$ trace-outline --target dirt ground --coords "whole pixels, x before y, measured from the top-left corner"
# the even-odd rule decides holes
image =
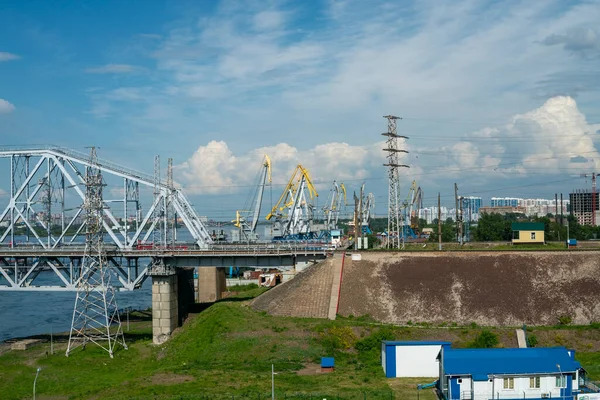
[[[379,321],[397,324],[407,324],[419,322],[468,324],[473,323],[490,326],[557,325],[560,318],[568,318],[574,324],[587,324],[600,320],[600,252],[591,251],[578,253],[556,252],[463,252],[434,254],[430,253],[362,253],[362,261],[353,261],[347,256],[344,270],[339,309],[339,314],[359,316],[367,314]]]
[[[193,381],[196,379],[192,376],[186,375],[181,375],[165,373],[160,373],[152,376],[151,381],[152,385],[167,385],[178,384]]]

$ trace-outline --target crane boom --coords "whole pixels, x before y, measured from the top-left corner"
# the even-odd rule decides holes
[[[298,164],[295,169],[282,194],[270,213],[265,218],[269,220],[276,215],[278,208],[281,212],[286,206],[290,206],[293,202],[293,198],[295,195],[298,188],[295,183],[296,179],[300,183],[303,177],[309,190],[309,195],[311,200],[319,196],[314,186],[307,170],[302,165]]]
[[[254,212],[251,221],[248,220],[251,211],[249,209],[245,210],[236,210],[236,219],[232,221],[235,227],[239,228],[240,232],[240,239],[253,241],[258,239],[256,232],[256,228],[259,219],[262,203],[265,185],[271,182],[271,162],[269,157],[265,154],[261,168],[262,171],[259,170],[257,176],[260,176],[255,195],[256,197],[254,201]],[[249,202],[245,205],[249,207],[252,199],[252,195]]]
[[[271,161],[267,154],[266,156],[265,154],[263,164],[263,173],[255,205],[254,213],[251,226],[251,232],[255,232],[256,227],[259,219],[264,191],[264,188],[268,178],[269,185],[272,181],[271,176]]]
[[[290,237],[311,234],[311,228],[313,207],[312,201],[318,194],[313,184],[309,173],[302,165],[298,164],[279,199],[265,219],[270,220],[275,216],[275,225],[280,231],[280,235],[285,238]]]

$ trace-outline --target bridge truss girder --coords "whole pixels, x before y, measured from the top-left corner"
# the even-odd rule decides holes
[[[90,167],[88,155],[57,147],[10,150],[0,151],[0,158],[10,158],[10,190],[8,203],[0,214],[0,244],[15,247],[18,227],[24,228],[26,244],[37,246],[47,250],[77,243],[84,238],[84,225],[82,207],[85,198],[84,183],[85,170]],[[147,243],[155,230],[161,230],[161,243],[151,243],[157,247],[168,246],[166,232],[169,226],[175,225],[175,218],[180,218],[199,248],[207,248],[212,242],[210,234],[181,190],[161,182],[157,183],[153,177],[104,161],[99,161],[98,166],[104,176],[121,183],[111,187],[120,197],[105,200],[103,225],[108,237],[106,241],[123,250],[133,249],[139,243]],[[155,192],[154,200],[150,208],[143,213],[140,200],[140,185],[152,188]],[[133,227],[129,225],[130,215],[134,210]],[[115,204],[121,209],[122,215],[116,215]]]
[[[41,256],[37,257],[14,258],[10,257],[0,257],[0,291],[76,291],[81,277],[85,275],[82,264],[82,256],[67,257]],[[139,289],[148,276],[147,271],[151,264],[150,260],[147,265],[140,265],[140,260],[136,258],[113,256],[107,256],[109,270],[117,281],[113,280],[113,286],[122,291],[128,291]],[[38,279],[43,271],[48,273],[44,274],[43,281]]]

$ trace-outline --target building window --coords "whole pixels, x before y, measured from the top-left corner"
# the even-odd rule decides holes
[[[503,381],[503,389],[514,389],[514,378],[504,378]]]
[[[557,376],[556,379],[556,387],[562,388],[566,387],[566,378],[563,374],[562,376]]]
[[[535,232],[531,232],[531,240],[535,240],[536,238],[536,234]]]
[[[530,381],[529,386],[531,388],[535,388],[539,389],[540,387],[540,377],[538,376],[536,377],[530,377]]]

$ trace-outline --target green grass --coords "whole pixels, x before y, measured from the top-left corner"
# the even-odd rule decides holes
[[[587,371],[589,379],[600,382],[600,352],[577,352],[576,357]]]
[[[448,328],[426,326],[414,327],[393,327],[374,323],[368,316],[340,318],[335,321],[315,319],[274,317],[252,310],[244,300],[264,292],[265,288],[253,288],[215,304],[189,319],[170,341],[161,346],[151,345],[151,324],[149,320],[133,320],[144,315],[132,315],[132,330],[125,335],[130,350],[117,350],[114,360],[96,346],[88,346],[86,350],[75,350],[69,358],[64,357],[65,339],[56,345],[57,354],[45,355],[50,346],[44,343],[22,352],[11,351],[0,357],[0,399],[19,399],[30,398],[33,379],[37,366],[42,368],[37,384],[38,395],[74,399],[178,399],[182,398],[255,399],[260,400],[270,396],[272,363],[278,373],[275,377],[277,399],[417,399],[416,383],[428,383],[431,379],[386,379],[379,361],[379,339],[396,338],[400,340],[416,340],[451,330],[457,334],[456,345],[467,344],[482,328],[476,326]],[[578,357],[593,379],[600,379],[600,353],[578,351]],[[328,374],[313,374],[322,356],[335,356],[336,372]],[[432,400],[436,397],[429,389],[418,393],[419,399]],[[502,342],[508,330],[494,329]],[[308,365],[312,374],[297,374],[305,371]]]

